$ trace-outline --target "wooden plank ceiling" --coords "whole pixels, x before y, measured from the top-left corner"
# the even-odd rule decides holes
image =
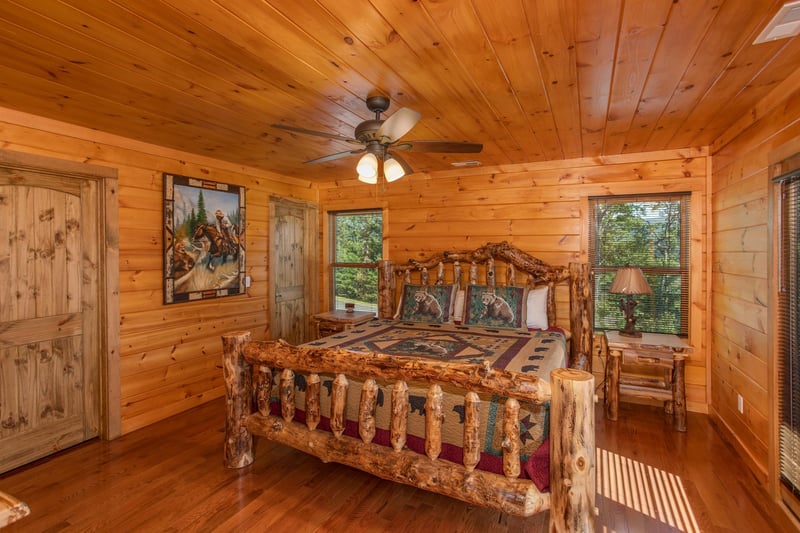
[[[402,106],[418,110],[423,119],[403,138],[482,142],[485,148],[481,154],[406,154],[415,171],[451,170],[451,162],[476,159],[486,166],[707,145],[800,65],[800,38],[753,45],[753,40],[783,3],[772,0],[214,0],[82,1],[75,0],[0,1],[0,105],[165,146],[313,180],[353,179],[356,156],[308,166],[303,161],[354,148],[338,140],[292,133],[271,127],[274,122],[351,137],[358,122],[375,117],[364,107],[367,94],[387,94],[393,102],[386,116]]]

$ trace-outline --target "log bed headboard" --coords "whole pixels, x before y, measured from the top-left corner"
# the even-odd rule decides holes
[[[549,287],[547,298],[547,312],[549,324],[557,324],[556,301],[556,286],[561,283],[568,283],[570,304],[568,329],[570,336],[569,367],[591,372],[592,338],[592,308],[593,302],[588,263],[572,263],[567,267],[551,266],[504,241],[499,243],[489,243],[475,250],[467,251],[446,251],[421,261],[410,259],[407,263],[397,264],[389,260],[379,261],[378,313],[380,318],[390,318],[394,315],[400,291],[403,283],[435,284],[454,283],[463,289],[467,284],[504,285],[526,285],[529,289],[544,285]],[[435,270],[435,277],[432,281],[430,272]]]

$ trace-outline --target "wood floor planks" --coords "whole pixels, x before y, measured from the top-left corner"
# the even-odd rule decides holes
[[[470,506],[452,499],[383,480],[340,465],[325,464],[296,450],[259,440],[254,465],[240,470],[227,470],[222,465],[224,402],[216,399],[182,414],[108,442],[95,440],[0,476],[0,489],[27,502],[33,514],[5,531],[47,532],[68,531],[340,531],[357,532],[380,531],[547,532],[547,513],[524,519]],[[655,407],[622,403],[618,422],[605,420],[601,405],[597,409],[598,472],[602,475],[596,503],[599,509],[598,531],[616,532],[731,531],[791,532],[793,527],[764,493],[731,446],[724,442],[704,414],[689,413],[688,433],[673,432],[669,418]]]

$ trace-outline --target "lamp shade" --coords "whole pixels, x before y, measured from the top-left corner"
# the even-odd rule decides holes
[[[610,293],[619,294],[651,294],[652,291],[643,274],[640,268],[627,266],[618,270],[609,290]]]
[[[384,162],[383,171],[384,169],[384,175],[387,182],[392,182],[404,176],[405,172],[401,164],[390,156],[387,156]]]
[[[364,178],[368,179],[375,178],[373,183],[377,183],[378,165],[377,157],[372,153],[365,153],[360,159],[357,165],[357,171],[359,175],[359,179]]]

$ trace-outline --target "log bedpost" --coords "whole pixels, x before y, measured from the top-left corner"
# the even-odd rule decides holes
[[[584,370],[591,373],[592,369],[593,315],[593,305],[592,288],[590,276],[590,269],[588,263],[570,263],[569,267],[570,279],[570,329],[572,334],[569,358],[569,367]]]
[[[378,288],[378,317],[383,319],[390,318],[394,315],[395,286],[394,263],[388,260],[382,260],[377,264],[379,265]]]
[[[550,468],[550,489],[551,493],[550,532],[595,532],[596,455],[595,442],[594,379],[592,374],[581,370],[560,368],[551,373],[551,387]]]
[[[252,464],[253,460],[253,438],[245,424],[245,418],[252,413],[252,372],[251,365],[245,360],[243,350],[245,345],[251,338],[250,332],[239,331],[228,334],[222,336],[223,350],[223,373],[226,390],[226,416],[224,450],[224,465],[229,468],[239,468]]]

